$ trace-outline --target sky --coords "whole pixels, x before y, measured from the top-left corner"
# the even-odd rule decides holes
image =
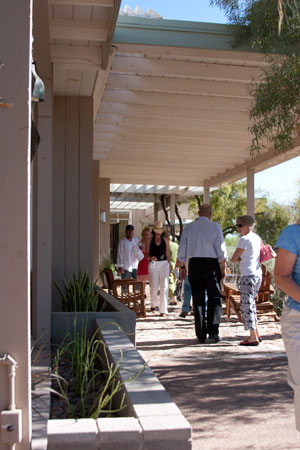
[[[227,23],[226,17],[219,8],[209,6],[211,0],[187,0],[183,3],[182,0],[122,0],[121,5],[122,11],[127,3],[134,11],[136,6],[140,6],[143,10],[147,11],[149,7],[153,9],[165,19],[220,23]],[[268,192],[270,199],[283,204],[290,204],[298,194],[300,186],[297,184],[300,179],[300,156],[291,160],[261,172],[255,175],[255,188],[257,192],[262,191]]]

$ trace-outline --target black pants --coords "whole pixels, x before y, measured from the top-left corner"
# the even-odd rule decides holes
[[[195,324],[195,332],[198,339],[202,340],[206,338],[207,334],[212,335],[219,335],[219,325],[222,313],[222,299],[223,297],[221,291],[221,273],[218,260],[213,258],[200,258],[196,257],[189,260],[189,267],[188,275],[191,286],[193,299],[193,304]],[[207,316],[205,313],[205,293],[207,293]]]

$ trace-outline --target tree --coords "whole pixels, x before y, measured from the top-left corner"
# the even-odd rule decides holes
[[[300,6],[299,0],[211,0],[211,4],[219,6],[223,9],[235,31],[237,45],[245,38],[249,40],[253,48],[264,53],[268,64],[267,68],[263,71],[262,79],[250,87],[249,91],[254,99],[249,113],[251,121],[250,130],[253,136],[252,142],[249,150],[253,157],[267,143],[272,143],[278,152],[287,150],[292,147],[294,137],[299,136],[300,108]]]
[[[235,231],[235,223],[236,217],[246,213],[246,181],[242,181],[229,184],[223,184],[221,188],[212,192],[210,202],[213,209],[213,213],[212,220],[219,223],[223,231],[224,236]],[[189,210],[195,214],[196,217],[199,207],[199,199],[192,199],[190,203]]]
[[[246,185],[246,181],[240,181],[230,184],[225,184],[219,189],[212,192],[210,201],[213,209],[213,213],[212,220],[219,223],[223,231],[224,237],[236,231],[235,223],[238,216],[247,214]],[[294,221],[293,212],[293,206],[284,206],[269,200],[268,195],[264,193],[259,197],[255,199],[255,211],[256,231],[265,242],[274,246],[279,235],[283,228]],[[196,199],[190,201],[190,211],[197,215],[198,209],[198,203]]]

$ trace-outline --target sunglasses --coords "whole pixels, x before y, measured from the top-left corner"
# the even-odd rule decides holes
[[[236,227],[239,228],[243,227],[245,225],[241,224],[236,224]]]

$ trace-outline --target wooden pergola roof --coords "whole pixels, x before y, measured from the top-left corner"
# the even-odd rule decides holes
[[[120,16],[116,23],[120,2],[109,0],[49,0],[49,20],[54,82],[54,95],[69,95],[92,96],[94,100],[94,159],[99,160],[101,177],[109,178],[112,183],[150,185],[198,186],[209,187],[243,178],[250,167],[256,172],[299,155],[299,143],[295,141],[295,148],[284,155],[276,155],[272,148],[263,149],[258,157],[252,160],[246,150],[251,140],[248,131],[249,121],[247,112],[251,101],[247,88],[254,80],[258,80],[265,65],[262,55],[253,52],[247,47],[233,49],[233,37],[228,26],[222,25]]]

